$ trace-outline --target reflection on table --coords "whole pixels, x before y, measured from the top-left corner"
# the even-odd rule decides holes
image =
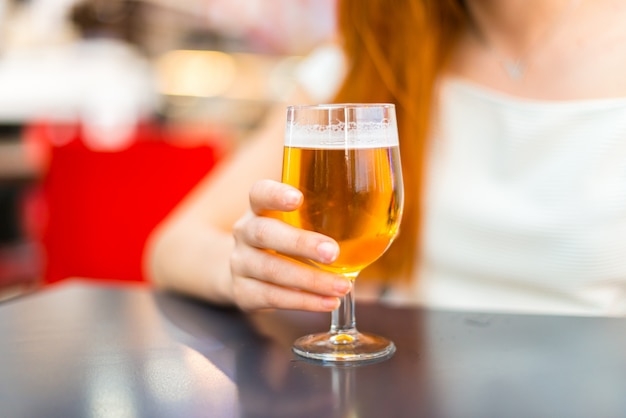
[[[0,303],[0,402],[3,416],[124,417],[210,416],[215,417],[568,417],[617,417],[626,415],[626,398],[623,391],[626,384],[626,321],[618,319],[506,315],[433,311],[365,304],[357,305],[360,328],[392,338],[399,349],[391,360],[360,367],[324,367],[296,358],[289,349],[294,338],[308,332],[323,330],[328,326],[328,315],[297,312],[271,312],[248,315],[232,309],[217,308],[176,295],[157,292],[144,285],[118,286],[73,281],[49,287],[46,291]]]

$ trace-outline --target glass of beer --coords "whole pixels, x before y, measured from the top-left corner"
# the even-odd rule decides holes
[[[291,225],[323,234],[337,240],[341,252],[335,262],[329,265],[308,261],[319,268],[343,275],[354,283],[359,273],[383,254],[397,235],[402,215],[404,197],[395,108],[393,104],[328,104],[330,105],[288,106],[283,161],[282,181],[299,189],[304,195],[303,204],[298,210],[282,213],[283,220]],[[333,312],[329,331],[302,337],[295,341],[293,350],[299,356],[324,362],[357,362],[378,360],[391,357],[395,351],[394,343],[380,336],[359,332],[356,328],[353,290],[342,299],[340,307]]]

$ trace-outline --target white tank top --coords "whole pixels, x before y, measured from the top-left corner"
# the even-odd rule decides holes
[[[463,81],[449,79],[442,82],[428,163],[423,238],[423,264],[410,290],[391,292],[391,300],[418,302],[431,307],[482,311],[523,312],[612,316],[626,314],[626,98],[570,101],[540,101],[516,98]]]

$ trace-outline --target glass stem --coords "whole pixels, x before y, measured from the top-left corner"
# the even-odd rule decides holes
[[[355,280],[358,274],[359,273],[356,273],[345,276],[350,280],[352,284],[350,291],[342,298],[339,307],[332,312],[330,333],[335,335],[340,334],[352,334],[356,333],[355,307],[354,294],[354,288]]]

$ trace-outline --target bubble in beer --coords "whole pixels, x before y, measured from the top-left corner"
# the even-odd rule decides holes
[[[309,125],[287,124],[286,138],[288,139],[287,145],[292,147],[336,149],[343,148],[374,148],[398,146],[398,141],[397,128],[387,120],[376,122],[341,122],[331,125]]]

